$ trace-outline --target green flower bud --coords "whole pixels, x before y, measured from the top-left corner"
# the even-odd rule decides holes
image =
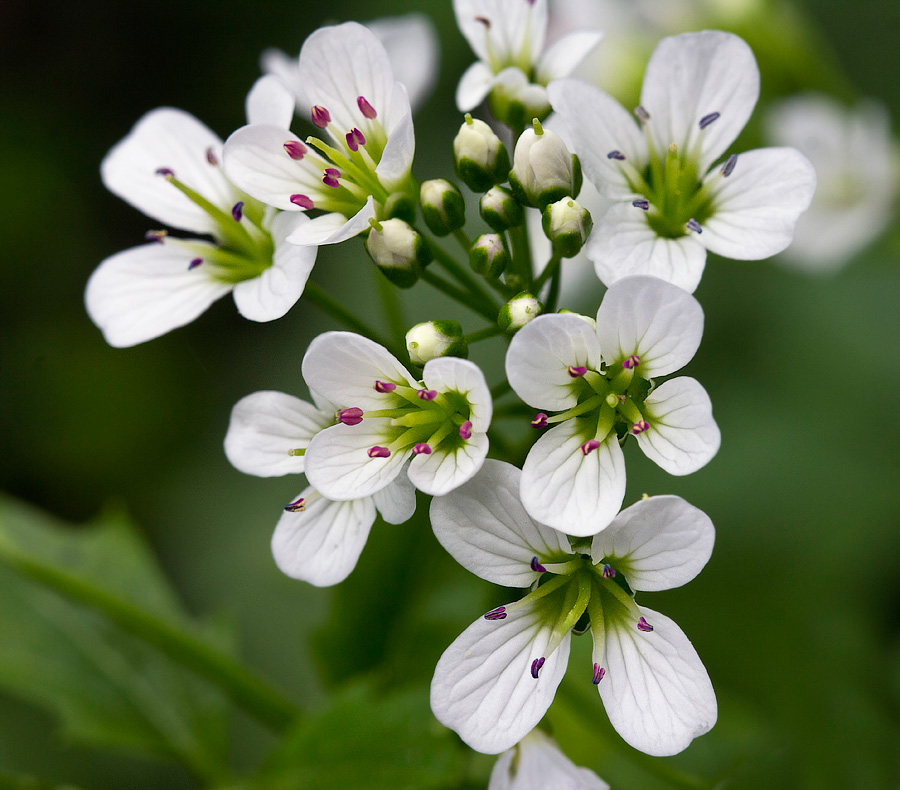
[[[465,119],[454,141],[453,146],[456,169],[459,176],[473,192],[484,192],[494,185],[506,181],[510,168],[509,157],[505,147],[499,138],[487,124],[466,114]]]
[[[516,144],[513,168],[508,177],[513,193],[519,200],[527,205],[543,209],[549,204],[567,197],[576,197],[581,188],[582,180],[581,168],[577,157],[570,153],[562,139],[550,130],[544,130],[535,118],[533,128],[523,132]]]
[[[468,354],[468,348],[461,326],[458,322],[450,320],[443,320],[420,323],[410,329],[406,335],[406,344],[410,359],[413,365],[423,366],[431,359],[448,356],[466,358]]]
[[[445,236],[465,225],[465,202],[459,189],[447,180],[441,179],[435,179],[421,183],[420,198],[424,221],[430,230],[437,236]]]
[[[572,198],[568,197],[549,205],[544,209],[542,217],[542,226],[545,234],[552,244],[554,252],[565,258],[573,257],[580,251],[592,229],[593,225],[591,214]]]
[[[551,107],[548,100],[546,88],[540,84],[529,82],[527,75],[519,69],[507,68],[503,73],[503,78],[496,83],[489,96],[489,106],[495,118],[513,128],[523,128],[535,117],[541,122],[551,113]]]
[[[415,222],[416,212],[416,202],[413,196],[406,192],[395,192],[389,195],[384,205],[384,214],[386,218],[397,218],[411,224]]]
[[[469,262],[471,267],[475,272],[491,278],[499,277],[509,264],[509,256],[500,236],[496,234],[484,234],[478,237],[469,252]]]
[[[494,230],[500,232],[521,225],[524,220],[524,212],[522,206],[514,197],[508,189],[501,187],[493,187],[481,197],[479,204],[480,213],[485,222]]]
[[[497,321],[499,327],[509,334],[513,334],[543,312],[543,305],[529,292],[523,291],[509,301],[500,310]]]
[[[365,242],[366,249],[373,261],[391,282],[399,287],[408,288],[415,284],[423,268],[433,259],[426,240],[407,223],[399,219],[389,219],[381,222],[370,220],[372,227]]]

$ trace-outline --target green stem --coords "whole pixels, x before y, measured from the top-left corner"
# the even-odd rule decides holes
[[[541,273],[533,282],[532,291],[535,296],[538,296],[540,290],[549,277],[556,275],[560,268],[562,256],[554,252],[550,259],[543,269]]]
[[[397,345],[401,348],[405,347],[406,325],[403,307],[393,284],[379,272],[376,276],[381,301],[391,335]]]
[[[470,345],[479,341],[490,338],[502,333],[502,331],[499,326],[493,325],[464,336],[465,341]]]
[[[479,300],[485,307],[491,307],[495,310],[494,317],[499,309],[495,302],[493,297],[474,276],[467,268],[460,264],[448,253],[435,243],[429,240],[429,244],[436,260],[443,267],[462,285],[470,290],[473,296]]]
[[[425,269],[422,273],[422,280],[431,285],[485,318],[492,323],[496,321],[498,309],[489,309],[474,301],[471,295],[455,286],[429,270]]]
[[[459,243],[467,257],[472,246],[472,242],[468,237],[463,229],[459,228],[452,233]]]
[[[561,266],[558,266],[552,277],[545,308],[545,313],[552,313],[556,311],[560,292],[561,282]]]
[[[307,282],[304,291],[304,295],[312,303],[328,314],[356,332],[386,347],[391,345],[380,336],[378,332],[362,321],[342,305],[317,284],[312,282]]]
[[[509,229],[513,250],[509,274],[513,275],[518,282],[518,290],[530,290],[534,293],[531,285],[533,276],[530,247],[526,225],[522,225]]]

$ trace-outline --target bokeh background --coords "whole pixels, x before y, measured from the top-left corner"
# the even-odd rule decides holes
[[[228,631],[236,653],[300,705],[310,730],[326,734],[305,746],[337,772],[360,751],[373,759],[429,762],[428,750],[456,755],[445,784],[412,782],[408,787],[483,787],[492,760],[469,756],[429,718],[423,690],[439,654],[476,615],[510,595],[468,575],[441,552],[427,525],[424,498],[416,519],[401,527],[376,526],[355,574],[337,589],[318,590],[280,575],[270,556],[269,539],[281,506],[303,488],[298,480],[247,478],[228,466],[221,447],[231,408],[241,396],[265,388],[305,395],[299,362],[312,337],[336,324],[303,302],[273,325],[246,322],[226,297],[192,325],[134,349],[109,348],[83,311],[83,285],[101,259],[139,242],[153,223],[104,190],[98,162],[144,112],[163,104],[187,109],[223,136],[243,123],[243,97],[259,74],[259,54],[273,45],[293,54],[318,24],[422,10],[439,26],[442,67],[438,89],[417,117],[416,177],[452,177],[450,142],[461,120],[451,100],[459,76],[472,59],[447,2],[162,2],[58,4],[4,0],[0,8],[0,248],[0,489],[78,527],[105,512],[126,513],[139,529],[189,612]],[[836,276],[808,276],[768,262],[711,261],[697,294],[707,314],[702,350],[687,370],[708,388],[723,435],[722,450],[709,466],[687,479],[669,478],[630,448],[628,502],[648,493],[677,493],[709,513],[717,527],[717,548],[706,570],[690,586],[640,599],[674,618],[692,639],[713,678],[721,706],[718,726],[678,757],[652,761],[629,748],[612,731],[588,680],[587,643],[576,645],[570,673],[547,720],[567,754],[620,788],[898,788],[900,782],[900,232],[896,225]],[[0,771],[91,790],[196,787],[199,783],[179,766],[78,739],[36,692],[17,684],[14,668],[32,660],[33,640],[18,638],[27,622],[0,615]],[[893,0],[806,0],[793,5],[817,57],[798,70],[781,69],[777,30],[746,31],[761,60],[765,97],[807,86],[830,90],[846,100],[871,95],[900,119],[900,6]],[[377,323],[377,308],[368,297],[375,275],[358,241],[322,250],[312,278]],[[252,775],[277,743],[273,736],[242,715],[234,715],[225,738],[228,763],[236,776]],[[422,724],[405,751],[388,757],[369,747],[389,733],[392,707]],[[408,322],[459,315],[419,286],[403,295]],[[493,339],[474,355],[493,384],[502,377],[502,341]],[[363,786],[348,772],[343,784],[326,784],[324,768],[297,787]],[[0,594],[0,604],[15,609],[16,597]],[[376,696],[388,708],[358,702]]]

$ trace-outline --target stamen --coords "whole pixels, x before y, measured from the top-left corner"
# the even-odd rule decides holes
[[[383,394],[392,392],[396,389],[397,385],[391,382],[385,382],[376,380],[374,385],[374,389],[378,392]]]
[[[340,171],[334,168],[325,168],[323,175],[323,183],[329,187],[336,188],[339,186],[339,179],[341,175]]]
[[[153,242],[162,243],[168,234],[166,230],[161,229],[159,230],[151,230],[146,232],[144,236],[145,240]]]
[[[314,209],[314,203],[308,196],[301,194],[294,194],[290,196],[290,202],[299,207],[308,210]]]
[[[366,118],[373,119],[377,117],[377,112],[367,100],[362,96],[357,97],[357,104],[359,109]],[[364,144],[364,142],[360,144]]]
[[[190,261],[188,268],[189,272],[203,263],[203,258],[197,257]]]
[[[341,410],[338,414],[338,420],[343,424],[350,426],[355,426],[362,422],[363,418],[363,413],[362,409],[355,407]]]
[[[507,618],[506,610],[506,606],[500,606],[490,611],[484,615],[484,619],[493,621],[496,620],[501,620]]]
[[[387,458],[392,454],[388,448],[381,446],[374,446],[368,449],[368,456],[371,458],[379,457],[377,458]]]
[[[635,354],[636,355],[632,355],[623,361],[623,367],[627,369],[633,369],[639,365],[641,360],[639,356]]]
[[[301,457],[305,456],[306,448],[293,448],[288,451],[288,455],[292,457]]]
[[[596,439],[592,439],[582,444],[580,449],[583,455],[586,456],[591,452],[597,449],[601,446],[602,442]]]
[[[602,578],[609,579],[615,577],[616,573],[615,569],[608,564],[604,564],[602,572]]]
[[[351,131],[346,134],[346,138],[348,146],[353,151],[357,151],[360,146],[364,146],[366,142],[366,139],[364,135],[359,129],[354,127]]]
[[[308,150],[305,145],[299,141],[292,140],[290,141],[286,141],[283,145],[284,149],[291,159],[298,161],[303,159]]]
[[[626,157],[618,150],[613,150],[607,154],[607,158],[616,160],[621,161],[625,161]]]
[[[594,662],[593,667],[593,676],[592,681],[594,685],[598,685],[606,674],[606,670],[598,664]]]
[[[243,201],[239,201],[232,207],[231,212],[232,218],[237,222],[241,222],[243,215],[243,209],[244,203]]]
[[[719,112],[713,112],[703,117],[699,122],[699,129],[704,130],[721,116]]]
[[[490,29],[491,25],[490,21],[487,17],[481,16],[477,16],[473,18],[477,22],[483,24],[486,29]]]
[[[698,234],[702,234],[702,228],[700,224],[692,217],[686,224],[687,229],[692,231]]]
[[[413,448],[413,454],[416,455],[422,454],[426,455],[430,455],[432,452],[432,450],[428,443],[417,443]]]
[[[459,434],[462,439],[467,440],[471,439],[472,433],[472,422],[467,420],[460,426],[459,430]]]
[[[534,679],[538,679],[540,670],[546,661],[546,657],[541,657],[536,659],[532,662],[531,669],[531,674]]]
[[[647,123],[650,119],[650,115],[645,108],[639,105],[634,109],[634,113],[638,120],[643,124]]]
[[[649,211],[650,204],[647,199],[637,199],[632,202],[633,207],[639,208],[645,211]]]
[[[305,498],[301,497],[296,500],[290,503],[283,508],[287,512],[300,512],[304,511],[306,507]]]
[[[311,117],[313,123],[319,128],[325,129],[331,121],[331,116],[327,109],[319,105],[317,105],[312,108]]]
[[[437,392],[434,390],[423,389],[417,391],[417,395],[421,400],[426,401],[433,401],[437,396]]]
[[[734,169],[736,165],[738,157],[737,154],[732,154],[726,161],[722,167],[721,172],[722,176],[726,177],[730,176]]]
[[[174,172],[172,169],[164,167],[156,169],[155,174],[161,176],[168,178],[174,177]]]
[[[548,415],[542,412],[537,414],[531,422],[531,426],[537,429],[542,429],[547,427],[548,423]]]
[[[567,369],[568,374],[573,378],[578,378],[584,376],[588,369],[584,366],[568,366]]]
[[[655,628],[647,622],[643,616],[639,618],[637,625],[638,630],[645,632],[652,632]]]
[[[640,420],[633,425],[632,432],[634,435],[638,435],[650,429],[649,423],[643,420]]]
[[[218,165],[219,161],[212,147],[208,147],[206,151],[206,158],[209,165],[214,166]]]
[[[531,559],[530,567],[533,571],[539,573],[546,573],[546,568],[540,564],[536,556]]]

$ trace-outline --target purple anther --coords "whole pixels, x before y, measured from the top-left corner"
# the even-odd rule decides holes
[[[638,435],[650,429],[649,423],[643,420],[640,420],[633,425],[632,432],[634,435]]]
[[[174,172],[172,169],[165,167],[160,167],[155,172],[156,175],[166,177],[174,177]]]
[[[425,443],[418,443],[414,446],[412,451],[414,455],[429,455],[432,453],[432,449],[429,444]]]
[[[144,236],[145,240],[152,242],[162,243],[168,234],[166,230],[151,230],[146,232]]]
[[[606,670],[598,664],[594,662],[593,667],[593,674],[592,681],[594,685],[598,685],[606,674]]]
[[[368,449],[368,456],[371,458],[387,458],[392,454],[388,448],[380,446],[374,446]]]
[[[235,203],[231,210],[231,214],[234,221],[238,222],[242,221],[244,202],[240,201]]]
[[[616,576],[616,570],[608,564],[604,564],[602,572],[602,577],[607,580]]]
[[[714,112],[704,116],[699,122],[699,129],[704,130],[721,116],[719,112]]]
[[[634,110],[635,115],[641,123],[647,123],[651,117],[649,113],[646,109],[639,105]]]
[[[733,172],[737,162],[738,156],[737,154],[733,154],[729,156],[729,157],[721,168],[721,172],[722,176],[727,177]]]
[[[396,389],[397,385],[395,383],[376,380],[374,385],[374,389],[378,392],[384,394],[392,392]]]
[[[360,146],[364,146],[366,141],[365,137],[361,131],[356,127],[346,134],[346,139],[348,147],[353,151],[357,151]]]
[[[208,147],[206,151],[206,159],[209,165],[214,166],[218,165],[219,161],[217,156],[215,152],[212,147]]]
[[[597,449],[601,446],[602,442],[596,439],[592,439],[582,444],[580,449],[583,455],[586,456],[591,452]]]
[[[548,423],[548,415],[542,412],[537,414],[531,422],[531,426],[537,429],[542,429],[547,427]]]
[[[687,229],[692,231],[698,234],[702,234],[702,228],[700,224],[692,217],[686,224]]]
[[[337,179],[341,177],[341,173],[338,169],[334,168],[327,168],[323,171],[325,176],[330,176]]]
[[[296,500],[290,503],[283,508],[287,512],[301,512],[305,510],[306,506],[305,500],[302,496]]]
[[[194,269],[199,266],[203,263],[203,259],[200,257],[196,257],[190,261],[188,268],[189,271]]]
[[[539,573],[546,573],[546,568],[540,564],[536,556],[531,559],[530,567],[533,571]]]
[[[308,210],[314,209],[314,203],[308,196],[301,194],[294,194],[290,196],[290,202],[299,207]]]
[[[484,615],[484,619],[492,621],[505,619],[507,616],[505,609],[505,606],[500,606],[490,611]]]
[[[645,632],[652,632],[655,628],[647,622],[644,617],[640,617],[637,626],[638,630]]]
[[[472,421],[466,421],[459,427],[459,434],[462,439],[467,440],[471,439],[472,433]]]
[[[343,424],[350,426],[354,426],[360,424],[363,419],[363,412],[361,408],[353,407],[340,411],[338,415],[338,420]]]
[[[490,21],[487,17],[481,16],[477,16],[473,18],[477,22],[483,25],[486,29],[490,29],[491,25]]]
[[[417,391],[417,395],[421,400],[426,401],[432,401],[436,398],[438,393],[434,390],[423,389]]]
[[[578,378],[584,376],[588,369],[584,366],[568,366],[567,371],[570,377],[574,378]]]
[[[622,362],[623,367],[630,370],[635,368],[639,365],[641,360],[639,356],[635,354],[630,356]]]
[[[293,140],[288,140],[283,145],[284,149],[290,158],[297,161],[302,160],[306,154],[308,150],[304,144],[299,141]]]
[[[637,199],[632,202],[632,206],[647,211],[649,210],[650,204],[647,199]]]
[[[312,122],[319,128],[325,129],[332,119],[327,109],[319,105],[317,105],[312,108],[311,115]]]
[[[323,178],[322,180],[324,184],[330,187],[335,188],[339,187],[339,180],[341,176],[340,171],[334,168],[326,168],[323,172]]]
[[[357,104],[360,111],[367,119],[373,119],[377,117],[377,112],[367,100],[364,96],[359,96],[357,99]]]
[[[613,160],[624,161],[626,158],[624,154],[618,150],[613,150],[607,154],[607,158]]]
[[[546,661],[546,657],[541,657],[536,659],[532,662],[531,669],[531,674],[534,679],[538,679],[540,670]]]

